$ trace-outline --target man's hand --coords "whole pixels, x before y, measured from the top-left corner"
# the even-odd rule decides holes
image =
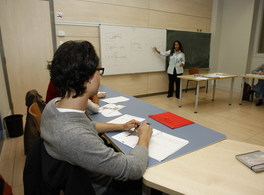
[[[128,131],[132,129],[132,128],[136,128],[135,129],[139,127],[141,124],[139,121],[133,120],[132,120],[128,121],[128,122],[123,124],[123,130]]]
[[[143,124],[139,126],[137,130],[137,134],[139,138],[138,143],[136,144],[141,145],[148,147],[149,143],[151,137],[153,132],[151,126],[150,128],[150,124],[146,122],[143,123]]]

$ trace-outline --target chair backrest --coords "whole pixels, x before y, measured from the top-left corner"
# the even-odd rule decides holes
[[[199,68],[197,67],[189,67],[189,75],[198,74],[199,74]]]
[[[37,102],[33,102],[35,103],[32,103],[28,110],[31,115],[34,116],[34,117],[36,120],[38,124],[39,125],[40,125],[41,119],[41,115],[42,113],[39,106]]]
[[[94,190],[89,176],[87,172],[83,169],[81,167],[75,166],[65,161],[62,161],[55,159],[48,154],[45,147],[44,142],[41,138],[38,138],[32,147],[27,156],[23,173],[24,194],[27,195],[45,194],[52,195],[59,195],[61,190],[63,190],[65,195],[77,194],[80,195],[96,195]]]

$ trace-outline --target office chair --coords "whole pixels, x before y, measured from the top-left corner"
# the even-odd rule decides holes
[[[39,138],[40,134],[40,130],[41,114],[45,106],[45,102],[43,101],[41,95],[36,91],[38,90],[31,90],[29,91],[28,91],[25,97],[26,107],[27,105],[27,110],[26,121],[24,129],[24,149],[26,156],[30,149],[31,147],[38,138]]]
[[[41,119],[41,115],[42,113],[39,106],[37,102],[33,102],[35,103],[32,103],[28,110],[31,115],[34,116],[34,117],[36,120],[38,124],[39,125],[40,125]]]
[[[75,194],[82,195],[96,195],[92,185],[89,177],[86,171],[80,167],[71,164],[65,161],[55,159],[48,154],[45,147],[43,138],[39,138],[34,144],[31,149],[27,156],[23,173],[24,195],[58,195],[62,194],[67,195]]]

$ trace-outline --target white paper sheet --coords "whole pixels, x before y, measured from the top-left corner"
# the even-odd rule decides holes
[[[133,148],[135,147],[137,143],[139,138],[137,137],[139,136],[131,134],[131,132],[123,131],[125,132],[122,132],[112,137],[113,138],[119,141],[124,144],[129,146]],[[155,129],[153,129],[153,132],[152,137],[158,134],[159,133],[161,132]]]
[[[118,116],[122,114],[118,111],[126,106],[122,105],[110,104],[107,104],[105,105],[100,107],[99,110],[99,114],[100,112],[103,116],[108,117]]]
[[[255,74],[254,76],[256,77],[263,78],[264,76],[264,75],[259,75]]]
[[[184,139],[173,136],[163,132],[162,132],[155,136],[152,136],[149,147],[149,156],[159,161],[161,161],[163,160],[183,147],[189,143],[189,141]]]
[[[189,141],[181,138],[176,137],[160,131],[156,129],[153,129],[153,133],[150,141],[149,148],[149,156],[159,161],[161,161],[168,157],[170,155],[174,153],[189,143]],[[134,148],[136,145],[139,139],[137,135],[133,135],[128,132],[122,132],[112,137],[113,138],[130,147]]]
[[[109,123],[111,123],[122,124],[134,119],[135,120],[139,121],[140,122],[144,121],[146,119],[139,117],[133,116],[131,115],[125,114],[121,116],[108,122]]]
[[[202,75],[204,74],[198,74],[194,75],[197,79],[201,79],[202,81],[202,78],[222,78],[229,77],[223,73],[210,73],[212,74],[208,74]]]
[[[116,96],[118,97],[106,98],[101,100],[103,101],[110,104],[114,104],[120,102],[129,101],[130,99],[123,96]]]
[[[250,76],[262,78],[264,77],[264,75],[254,74],[246,74],[246,76]]]

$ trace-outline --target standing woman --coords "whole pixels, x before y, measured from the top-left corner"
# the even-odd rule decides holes
[[[183,67],[185,64],[185,55],[183,52],[183,48],[181,42],[177,40],[176,42],[175,40],[172,46],[172,49],[165,52],[160,52],[155,46],[153,49],[154,51],[163,56],[170,56],[169,65],[167,70],[169,81],[169,88],[167,97],[171,97],[173,96],[174,86],[174,81],[176,85],[176,98],[180,99],[179,98],[180,78],[178,78],[178,76],[183,74]]]

